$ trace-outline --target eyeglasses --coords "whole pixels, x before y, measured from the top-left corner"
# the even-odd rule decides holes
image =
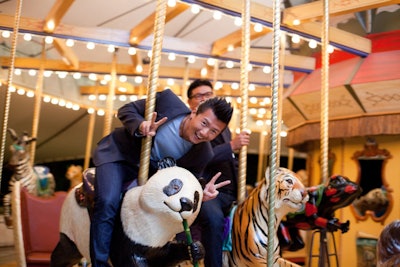
[[[213,92],[211,90],[210,92],[202,93],[195,94],[190,97],[190,99],[194,99],[193,98],[197,100],[199,100],[203,98],[209,98],[213,96]]]

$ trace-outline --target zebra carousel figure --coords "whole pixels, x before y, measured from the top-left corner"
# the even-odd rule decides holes
[[[55,188],[55,181],[53,176],[50,172],[48,167],[37,165],[39,166],[31,166],[29,148],[30,143],[36,140],[36,137],[31,137],[25,132],[19,137],[13,129],[8,129],[13,142],[10,147],[11,155],[8,164],[14,171],[9,183],[9,191],[13,191],[13,186],[16,181],[21,181],[21,187],[25,188],[29,193],[38,196],[42,196],[44,197],[53,195]],[[4,208],[4,216],[7,227],[12,227],[11,204],[11,193],[9,193],[4,196],[3,202]]]

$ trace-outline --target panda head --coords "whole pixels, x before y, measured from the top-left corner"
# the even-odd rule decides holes
[[[176,166],[159,169],[146,183],[143,187],[139,199],[139,203],[142,209],[147,213],[159,214],[159,218],[167,223],[174,221],[178,221],[182,222],[185,218],[190,225],[197,216],[202,202],[203,194],[203,190],[197,179],[192,173],[185,169]]]

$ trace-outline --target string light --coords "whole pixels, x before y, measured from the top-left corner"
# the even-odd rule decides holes
[[[201,69],[200,73],[201,77],[206,77],[208,73],[208,71],[206,67],[205,67],[201,68]]]
[[[49,77],[52,75],[53,71],[49,70],[46,70],[43,72],[43,76],[48,78]]]
[[[71,47],[73,47],[75,43],[75,41],[71,39],[67,39],[66,42],[66,46]]]
[[[176,58],[176,54],[174,53],[170,53],[168,54],[168,58],[170,61],[174,61]]]
[[[136,72],[141,73],[143,72],[143,66],[140,64],[138,64],[135,69],[136,69]]]
[[[31,68],[28,72],[29,75],[31,76],[35,76],[37,72],[36,70],[32,69]]]
[[[32,35],[29,33],[24,34],[24,37],[23,37],[25,41],[31,41],[32,39]]]
[[[167,4],[169,8],[170,6],[171,8],[176,6],[176,1],[174,0],[168,0]]]
[[[188,55],[187,62],[192,64],[195,63],[196,59],[194,56],[190,55],[189,57]]]
[[[191,7],[191,12],[194,14],[198,14],[200,11],[200,6],[196,4],[192,4]]]
[[[214,58],[208,58],[207,61],[207,65],[212,66],[214,66],[216,61]]]
[[[52,44],[54,40],[52,36],[46,36],[45,39],[45,43],[48,44]]]
[[[235,17],[234,20],[234,25],[238,26],[239,28],[242,24],[242,18],[240,17]]]
[[[5,38],[10,38],[11,34],[11,32],[6,30],[4,31],[2,31],[2,37]]]
[[[88,48],[86,49],[93,50],[95,47],[95,43],[91,42],[88,42],[86,46]]]
[[[254,27],[254,31],[257,32],[261,32],[263,28],[263,26],[259,23],[255,23]]]
[[[128,50],[128,54],[131,55],[135,55],[137,53],[136,48],[132,47],[131,46]]]
[[[229,60],[225,62],[226,69],[227,68],[233,68],[234,66],[234,62]]]
[[[113,45],[109,45],[107,49],[108,52],[110,53],[114,53],[115,51],[115,46]]]
[[[315,49],[317,46],[317,42],[314,40],[310,40],[308,44],[310,48]]]
[[[215,10],[213,13],[213,18],[216,20],[221,20],[222,16],[222,12],[218,10]]]

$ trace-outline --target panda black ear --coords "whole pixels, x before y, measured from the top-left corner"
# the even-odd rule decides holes
[[[162,159],[158,162],[158,170],[164,169],[169,167],[173,167],[176,166],[176,162],[174,158],[170,157],[166,157]]]

